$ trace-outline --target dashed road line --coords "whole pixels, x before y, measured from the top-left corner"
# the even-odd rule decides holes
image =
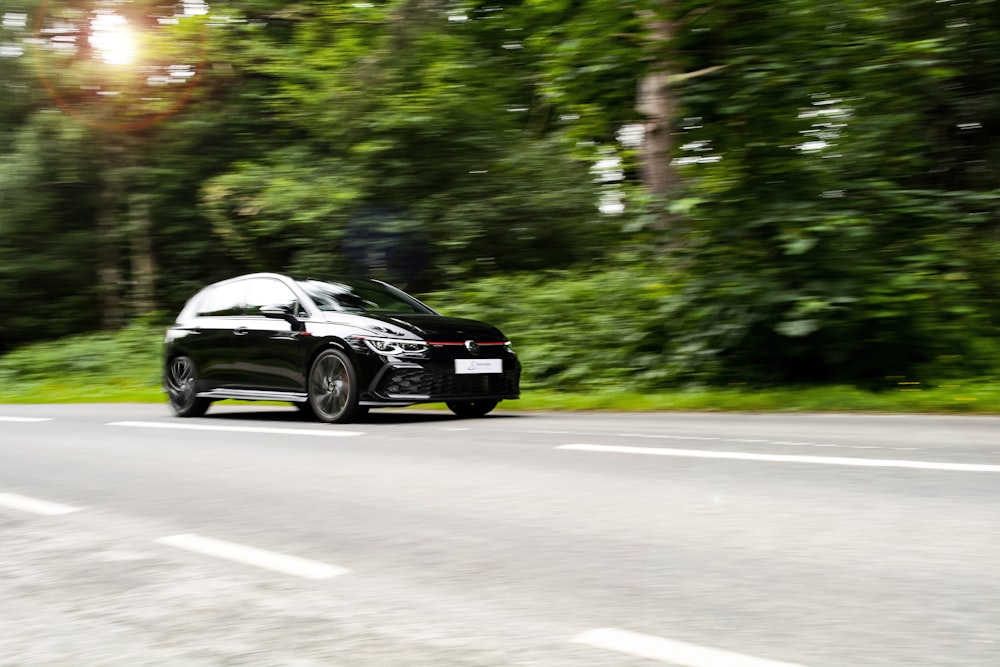
[[[0,506],[46,516],[52,516],[65,514],[80,511],[84,508],[82,508],[43,500],[10,493],[0,493]]]
[[[796,463],[864,467],[899,468],[964,472],[981,472],[1000,473],[1000,465],[902,460],[817,456],[783,455],[719,451],[601,445],[587,444],[568,444],[559,446],[555,449],[597,452],[717,459],[786,463]]]
[[[0,422],[8,422],[31,423],[44,422],[53,420],[53,418],[24,417],[7,416],[0,416]]]
[[[572,642],[638,657],[646,658],[683,667],[805,667],[792,663],[776,661],[704,646],[613,628],[601,628],[587,631],[573,637]]]
[[[157,539],[156,542],[184,550],[215,557],[285,574],[313,580],[325,579],[349,573],[349,569],[317,561],[279,553],[241,544],[193,534],[182,534]]]
[[[326,437],[344,437],[364,435],[364,432],[339,430],[332,428],[300,429],[290,428],[236,426],[194,423],[153,422],[137,421],[121,421],[105,424],[111,426],[146,428],[215,431],[270,434],[291,435],[300,435]]]

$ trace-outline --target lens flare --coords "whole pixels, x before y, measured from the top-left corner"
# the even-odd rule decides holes
[[[100,55],[105,63],[115,65],[129,65],[135,60],[137,50],[135,37],[126,19],[119,15],[112,12],[103,12],[96,15],[91,23],[92,33],[89,40],[90,44]]]

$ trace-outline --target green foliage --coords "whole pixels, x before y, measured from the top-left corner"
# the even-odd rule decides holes
[[[148,205],[158,307],[172,312],[205,282],[253,269],[372,274],[435,296],[451,311],[506,323],[526,360],[529,386],[577,390],[629,382],[642,387],[820,382],[886,387],[886,378],[992,377],[1000,366],[1000,84],[1000,16],[993,2],[793,1],[760,4],[721,0],[511,0],[461,3],[239,0],[211,4],[211,16],[186,16],[159,2],[116,3],[143,32],[143,66],[117,70],[91,56],[86,2],[45,2],[49,29],[72,24],[78,47],[48,48],[33,38],[42,2],[13,0],[0,34],[0,353],[34,339],[44,316],[46,337],[91,330],[101,321],[99,294],[128,294],[137,278],[135,200]],[[641,182],[637,147],[621,142],[622,130],[645,120],[637,107],[637,86],[662,68],[669,69],[675,155],[662,155],[683,181],[669,202],[649,195]],[[596,207],[605,194],[627,203],[623,216],[601,215]],[[594,171],[598,158],[614,166]]]
[[[876,381],[887,375],[930,373],[937,376],[980,374],[997,368],[1000,357],[982,352],[996,336],[997,312],[991,284],[996,284],[995,264],[1000,246],[983,234],[978,221],[994,215],[995,197],[972,193],[905,192],[872,189],[871,202],[857,210],[815,207],[775,206],[772,216],[756,218],[753,229],[740,228],[738,210],[715,218],[732,220],[729,226],[705,226],[698,242],[686,251],[691,273],[678,300],[668,305],[664,315],[682,324],[676,340],[687,353],[677,358],[677,372],[706,381]]]
[[[400,2],[368,7],[335,3],[286,11],[264,26],[252,22],[230,35],[232,65],[255,82],[255,93],[270,114],[268,131],[291,142],[287,147],[256,141],[249,155],[203,185],[201,207],[226,249],[251,267],[286,266],[300,271],[378,273],[408,286],[433,287],[454,279],[511,270],[568,265],[587,255],[602,238],[587,166],[568,157],[564,146],[532,135],[530,62],[503,47],[484,20],[450,21],[455,11],[417,3]]]
[[[94,181],[87,169],[91,164],[79,129],[58,116],[33,116],[9,135],[10,149],[0,156],[0,314],[0,352],[14,343],[44,331],[44,335],[57,337],[96,325],[94,281],[93,240],[86,217],[92,212],[95,202],[91,192]]]
[[[713,4],[683,36],[689,69],[725,65],[716,75],[688,80],[680,93],[687,117],[685,142],[719,161],[695,161],[683,168],[690,207],[682,230],[672,241],[689,277],[680,296],[663,314],[682,324],[673,361],[676,374],[708,382],[858,382],[878,386],[885,376],[975,374],[995,372],[1000,305],[997,301],[1000,201],[992,172],[1000,137],[988,120],[1000,90],[983,76],[997,65],[998,15],[977,5],[887,3],[882,5],[793,2],[746,11]],[[969,50],[983,56],[973,63]]]
[[[89,334],[38,343],[20,348],[0,357],[0,384],[6,392],[29,390],[36,385],[57,384],[75,385],[80,392],[89,391],[90,385],[106,386],[120,383],[130,386],[150,387],[158,385],[161,374],[161,348],[163,328],[138,324],[126,328],[119,332]]]
[[[604,377],[604,382],[588,381],[581,383],[554,375],[549,382],[536,379],[519,400],[504,402],[500,409],[528,410],[701,411],[804,411],[901,412],[987,414],[1000,413],[1000,381],[953,381],[939,385],[894,379],[888,391],[875,392],[840,386],[759,389],[738,384],[721,388],[690,388],[668,391],[636,391],[636,383],[598,361],[594,354],[593,372]],[[116,334],[92,334],[28,345],[0,359],[0,402],[52,403],[57,402],[165,402],[160,385],[162,327],[141,323]],[[522,336],[514,334],[521,357],[531,364],[552,351],[540,333],[528,331]],[[595,285],[596,277],[562,277],[554,280],[578,283],[573,294],[584,299],[611,292]],[[470,291],[483,296],[483,306],[498,302],[489,289]],[[652,299],[667,289],[647,284]],[[636,286],[620,270],[620,287]],[[532,350],[534,338],[542,344],[545,352]],[[626,325],[625,330],[641,330],[641,323]],[[583,322],[595,318],[565,313]],[[557,327],[561,333],[573,335],[567,328]],[[594,305],[589,303],[573,312],[578,312]]]
[[[588,391],[621,385],[653,387],[664,381],[660,370],[669,344],[669,327],[659,315],[657,306],[675,292],[676,285],[644,268],[617,262],[588,272],[548,272],[488,278],[467,284],[461,288],[428,296],[426,300],[447,315],[485,319],[498,325],[511,339],[525,368],[524,383],[527,388],[543,387],[571,391]]]

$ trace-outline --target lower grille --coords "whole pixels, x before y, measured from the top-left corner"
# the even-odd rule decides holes
[[[415,396],[437,398],[455,398],[488,396],[511,397],[519,394],[519,370],[507,371],[503,373],[459,375],[426,368],[412,368],[390,369],[384,376],[378,387],[378,393],[393,398],[408,396]]]

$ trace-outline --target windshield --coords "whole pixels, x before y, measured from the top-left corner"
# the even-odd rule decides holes
[[[359,281],[333,281],[304,280],[296,282],[311,298],[321,311],[388,314],[433,314],[433,311],[400,290],[379,283]]]

